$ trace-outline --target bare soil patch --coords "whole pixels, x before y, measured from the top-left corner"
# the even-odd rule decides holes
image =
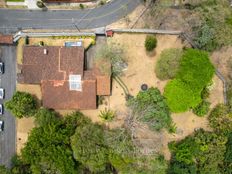
[[[124,47],[126,51],[126,55],[125,56],[128,62],[128,67],[124,74],[121,78],[127,86],[129,90],[132,95],[136,95],[140,90],[141,84],[146,83],[150,87],[158,87],[162,93],[165,85],[166,85],[167,81],[161,81],[157,78],[155,74],[154,69],[155,64],[158,59],[160,54],[164,49],[171,48],[182,48],[183,46],[180,39],[176,36],[166,35],[157,35],[158,43],[157,47],[153,54],[147,54],[144,47],[144,43],[146,35],[140,34],[115,34],[111,41],[118,43]],[[191,112],[187,112],[179,114],[172,114],[173,120],[177,127],[177,134],[170,134],[166,131],[162,131],[159,133],[152,132],[147,129],[138,128],[137,133],[137,141],[146,148],[143,149],[148,151],[144,153],[149,153],[154,145],[155,146],[154,151],[160,150],[164,154],[166,159],[170,159],[170,153],[168,149],[168,143],[175,140],[179,140],[193,133],[195,129],[202,128],[206,130],[209,130],[207,117],[199,117],[195,115]],[[120,118],[125,118],[126,110],[125,101],[125,97],[119,85],[115,84],[113,87],[112,95],[110,98],[110,103],[112,108],[118,109],[122,111]],[[211,107],[213,107],[217,104],[223,102],[223,85],[219,78],[215,75],[213,79],[213,83],[209,100],[211,103]]]
[[[224,47],[212,53],[211,59],[213,63],[216,67],[223,75],[226,79],[226,80],[230,80],[231,76],[231,72],[230,72],[232,65],[232,47]]]
[[[35,127],[34,122],[34,118],[23,118],[21,119],[17,119],[17,132],[16,134],[17,154],[19,154],[21,150],[24,146],[25,143],[27,142],[28,136],[31,130]],[[19,91],[24,92],[28,92],[37,97],[39,104],[42,98],[41,90],[40,85],[35,85],[21,84],[17,84],[16,86],[16,90]]]
[[[17,119],[17,124],[16,143],[17,146],[16,149],[17,154],[20,154],[21,149],[22,149],[27,141],[28,137],[29,134],[32,129],[33,128],[35,127],[34,122],[34,118],[24,118],[20,119]]]
[[[126,51],[125,56],[128,62],[128,67],[123,76],[122,75],[122,79],[127,86],[129,90],[132,95],[136,95],[140,91],[141,85],[145,83],[150,87],[158,87],[162,91],[167,81],[162,81],[157,78],[155,74],[154,68],[157,61],[161,53],[164,49],[173,48],[182,48],[182,44],[180,39],[176,36],[172,35],[157,35],[158,45],[154,52],[150,53],[146,52],[144,45],[146,34],[115,34],[111,42],[115,42],[121,45]]]
[[[47,38],[41,37],[42,38],[37,37],[35,38],[29,38],[29,45],[39,45],[39,42],[42,41],[44,42],[44,45],[49,46],[64,46],[65,42],[71,42],[82,41],[83,45],[83,46],[85,49],[88,48],[93,41],[94,40],[90,38],[82,39],[70,37],[65,38],[59,37],[61,38],[56,37],[52,38],[54,37],[45,37]]]
[[[22,84],[17,84],[16,86],[16,90],[19,91],[23,92],[27,92],[37,97],[37,99],[41,100],[42,98],[41,88],[40,85],[23,84]]]
[[[121,19],[107,26],[107,28],[131,28],[139,18],[145,9],[146,7],[142,4],[138,6],[134,11],[127,15],[126,15]],[[126,10],[125,8],[125,12],[126,14]]]

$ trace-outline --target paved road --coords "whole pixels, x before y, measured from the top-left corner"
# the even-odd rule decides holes
[[[3,87],[5,90],[5,99],[0,101],[0,103],[3,103],[11,98],[15,90],[16,82],[16,47],[14,46],[1,46],[0,49],[1,54],[0,55],[0,61],[3,61],[5,65],[5,73],[2,75],[0,75],[0,87]],[[5,109],[4,111],[4,115],[0,116],[0,119],[4,120],[4,132],[0,132],[0,165],[5,165],[9,167],[10,166],[11,158],[15,153],[16,151],[16,133],[15,120],[13,116]]]
[[[18,10],[0,9],[0,32],[7,32],[23,28],[50,29],[76,29],[75,25],[81,29],[88,29],[102,27],[112,23],[123,17],[127,14],[132,11],[140,4],[141,0],[115,0],[105,5],[94,9],[78,10],[62,10],[44,11],[38,10],[34,11],[28,10]]]

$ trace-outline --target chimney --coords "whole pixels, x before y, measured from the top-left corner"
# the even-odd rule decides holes
[[[44,49],[44,53],[46,56],[48,52],[47,49]]]

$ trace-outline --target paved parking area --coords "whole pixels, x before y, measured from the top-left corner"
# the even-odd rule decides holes
[[[0,100],[0,103],[3,103],[11,98],[15,90],[16,86],[16,47],[14,46],[0,46],[0,61],[4,62],[5,66],[5,73],[2,75],[0,75],[0,87],[4,88],[5,90],[5,98],[4,100]],[[11,163],[11,159],[12,157],[16,152],[16,128],[15,119],[5,108],[4,110],[4,115],[1,115],[0,118],[2,120],[4,120],[4,131],[0,133],[0,165],[5,165],[9,167]]]

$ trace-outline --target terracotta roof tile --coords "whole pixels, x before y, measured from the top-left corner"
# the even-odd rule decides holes
[[[42,90],[43,106],[48,108],[61,109],[96,109],[97,106],[96,101],[96,81],[92,80],[87,80],[89,81],[85,81],[82,83],[82,87],[83,91],[82,92],[74,91],[69,91],[69,88],[68,81],[66,81],[61,85],[56,86],[56,82],[52,81],[43,81],[42,84]]]
[[[50,108],[59,109],[96,109],[96,95],[110,95],[110,76],[102,75],[98,69],[96,68],[93,70],[84,71],[84,48],[80,47],[71,47],[47,46],[43,47],[37,46],[25,46],[23,53],[23,64],[20,68],[21,70],[21,74],[18,74],[18,79],[20,83],[37,84],[41,84],[42,92],[43,106]],[[72,74],[81,75],[82,91],[74,91],[69,89],[69,75]]]
[[[13,44],[13,36],[11,35],[0,35],[0,44]]]

